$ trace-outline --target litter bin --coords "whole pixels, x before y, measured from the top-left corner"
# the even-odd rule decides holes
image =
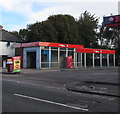
[[[7,70],[8,72],[12,72],[13,70],[13,64],[12,59],[7,59]]]

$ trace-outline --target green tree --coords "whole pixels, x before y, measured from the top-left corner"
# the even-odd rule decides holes
[[[61,15],[63,14],[49,16],[47,20],[40,22],[35,22],[37,23],[27,25],[27,29],[21,31],[18,33],[22,34],[21,37],[24,38],[28,38],[27,41],[30,42],[39,41],[56,42],[63,43],[78,44],[82,44],[86,46],[87,47],[97,46],[97,42],[96,41],[97,37],[96,32],[97,27],[98,19],[95,18],[93,14],[92,16],[89,12],[85,11],[81,16],[79,20],[75,20],[75,18],[73,16],[69,15]]]
[[[101,25],[100,30],[98,34],[98,39],[100,40],[101,44],[100,43],[101,48],[106,47],[108,50],[108,48],[110,49],[114,48],[112,49],[116,49],[118,46],[119,40],[118,40],[120,36],[119,37],[120,31],[119,30],[113,27],[102,26]]]
[[[48,20],[52,25],[55,29],[56,31],[56,35],[55,35],[57,39],[57,42],[64,43],[78,43],[79,35],[79,34],[76,21],[75,21],[74,17],[73,17],[69,15],[52,15],[54,16],[50,16],[48,19]]]
[[[82,14],[81,15],[78,21],[78,23],[79,35],[81,39],[82,37],[82,44],[86,46],[84,47],[93,47],[97,46],[98,42],[97,44],[97,32],[96,31],[98,27],[98,18],[97,18],[93,15],[92,15],[88,12],[86,11]]]
[[[43,31],[43,27],[41,22],[35,22],[37,23],[27,25],[28,35],[27,33],[28,41],[29,42],[40,41],[42,38]]]
[[[19,35],[21,39],[25,42],[29,41],[28,40],[28,30],[26,29],[20,29],[19,31]]]
[[[69,43],[80,43],[81,40],[79,40],[79,33],[76,21],[75,21],[74,17],[73,17],[69,15],[54,15],[49,17],[48,18],[48,19],[44,21],[40,22],[36,22],[35,24],[28,25],[27,30],[28,28],[28,39],[29,43],[31,41],[47,41],[52,42]]]

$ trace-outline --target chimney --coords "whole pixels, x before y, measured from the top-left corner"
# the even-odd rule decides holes
[[[0,26],[0,30],[2,30],[3,26],[1,24]]]

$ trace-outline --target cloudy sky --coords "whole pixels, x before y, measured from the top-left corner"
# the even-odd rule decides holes
[[[100,18],[99,21],[99,23],[101,23],[104,15],[107,16],[111,15],[109,14],[117,15],[118,13],[118,1],[120,0],[0,0],[0,25],[3,25],[4,29],[8,30],[9,31],[19,31],[19,29],[27,28],[25,27],[27,26],[25,25],[34,23],[37,21],[43,21],[47,19],[50,15],[61,14],[69,14],[78,19],[81,14],[82,13],[86,10],[92,14],[95,14],[95,16]]]

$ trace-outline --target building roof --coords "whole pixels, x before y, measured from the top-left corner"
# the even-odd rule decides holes
[[[0,41],[11,42],[23,42],[23,41],[14,35],[3,29],[1,30],[0,31]]]

